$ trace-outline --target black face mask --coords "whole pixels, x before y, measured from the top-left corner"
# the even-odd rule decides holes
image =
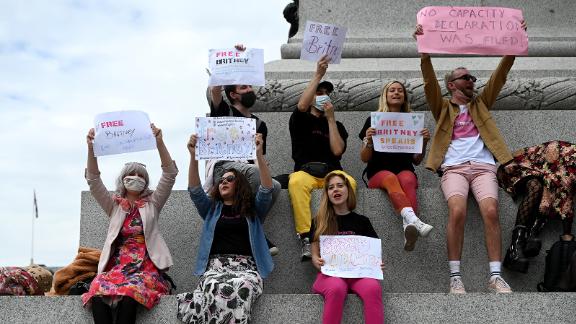
[[[251,91],[241,95],[240,103],[245,107],[247,108],[251,108],[254,105],[257,98],[255,93],[252,91]]]

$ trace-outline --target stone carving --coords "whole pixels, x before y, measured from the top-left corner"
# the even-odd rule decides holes
[[[494,109],[503,110],[576,110],[576,78],[570,77],[549,77],[547,78],[533,78],[509,79],[500,93]],[[355,111],[373,111],[377,109],[378,100],[383,85],[390,81],[385,79],[363,78],[365,79],[352,79],[330,80],[336,88],[332,94],[333,102],[338,110]],[[261,87],[257,90],[258,100],[252,111],[291,111],[296,107],[299,97],[310,80],[268,80],[265,86]],[[413,110],[428,110],[423,89],[423,83],[421,77],[411,79],[400,79],[406,86]],[[477,88],[480,92],[488,79],[484,78],[477,81]],[[441,82],[444,95],[448,94]]]

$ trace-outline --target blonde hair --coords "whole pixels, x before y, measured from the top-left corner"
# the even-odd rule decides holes
[[[411,112],[411,109],[410,104],[408,100],[408,94],[405,85],[399,81],[393,80],[395,81],[391,81],[384,85],[382,89],[381,94],[379,100],[379,106],[377,112],[388,112],[390,111],[388,106],[387,99],[387,93],[392,84],[396,83],[400,84],[403,89],[404,93],[404,101],[401,107],[400,111],[403,112]]]
[[[314,219],[316,228],[312,242],[319,241],[319,237],[322,235],[335,235],[338,230],[337,218],[332,203],[329,199],[328,194],[328,189],[330,180],[335,177],[339,177],[343,180],[347,187],[348,191],[347,206],[350,211],[355,210],[357,201],[355,193],[348,178],[344,174],[334,171],[327,174],[324,179],[323,193],[318,211]]]
[[[454,73],[458,70],[467,70],[467,68],[465,67],[458,67],[447,73],[444,76],[444,83],[447,91],[448,90],[451,94],[451,92],[448,87],[448,83],[453,81],[454,75]]]

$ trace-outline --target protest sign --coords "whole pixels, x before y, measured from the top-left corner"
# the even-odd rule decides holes
[[[342,51],[347,29],[346,28],[328,24],[307,21],[304,33],[300,57],[300,59],[317,62],[322,56],[327,54],[331,58],[330,63],[339,64],[341,60]]]
[[[385,112],[371,112],[371,127],[375,129],[376,133],[372,138],[375,151],[382,152],[411,153],[422,153],[423,137],[420,133],[424,126],[424,113],[407,113]]]
[[[255,143],[256,125],[255,119],[251,118],[235,117],[196,117],[196,128],[198,139],[196,149],[196,160],[225,160],[256,159],[256,147]]]
[[[520,26],[523,19],[522,11],[517,9],[493,7],[425,7],[418,12],[416,21],[423,26],[424,34],[417,37],[418,49],[420,53],[476,54],[487,55],[528,55],[528,37],[526,31]]]
[[[324,261],[324,265],[321,268],[321,272],[326,275],[344,278],[372,278],[382,280],[383,276],[381,265],[382,261],[381,254],[381,240],[364,236],[352,235],[342,235],[326,236],[320,235],[320,251],[321,257]]]
[[[234,85],[247,85],[262,86],[265,84],[264,67],[264,58],[262,49],[247,49],[243,52],[234,48],[230,49],[213,49],[209,50],[209,72],[210,76],[209,81],[209,86]]]
[[[119,111],[115,112],[110,112],[99,114],[94,118],[95,128],[95,136],[93,145],[95,156],[100,156],[141,151],[156,149],[156,141],[151,129],[149,117],[145,112],[139,111]]]

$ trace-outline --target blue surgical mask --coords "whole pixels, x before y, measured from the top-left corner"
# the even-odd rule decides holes
[[[324,103],[329,102],[330,102],[330,97],[327,95],[319,95],[315,97],[315,102],[314,107],[319,110],[322,111],[324,111],[324,106],[323,108]]]

